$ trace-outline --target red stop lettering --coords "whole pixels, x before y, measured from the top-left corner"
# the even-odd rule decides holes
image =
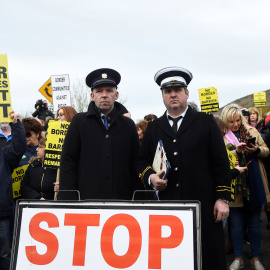
[[[58,252],[59,246],[58,240],[56,236],[52,233],[41,228],[39,226],[42,221],[47,222],[49,228],[59,227],[59,223],[58,219],[54,214],[45,212],[43,213],[39,213],[34,216],[31,220],[29,226],[29,232],[32,238],[39,242],[44,243],[47,247],[47,252],[42,255],[37,252],[36,246],[25,246],[26,255],[29,261],[34,264],[39,265],[45,265],[51,263],[55,258]]]
[[[76,227],[75,232],[74,249],[73,260],[73,265],[78,266],[84,266],[85,260],[86,239],[87,235],[87,227],[90,226],[99,226],[100,215],[98,214],[66,214],[65,217],[64,225],[67,226],[74,226]]]
[[[139,224],[137,220],[133,217],[129,215],[125,214],[118,214],[109,218],[104,225],[101,236],[101,249],[102,255],[107,264],[115,268],[127,268],[133,265],[137,260],[140,254],[142,242],[142,238],[141,229]],[[113,247],[113,236],[115,229],[119,226],[124,226],[129,230],[130,241],[128,250],[125,255],[120,256],[115,253]]]
[[[164,248],[169,249],[174,248],[180,245],[183,239],[184,231],[182,221],[178,217],[169,215],[149,215],[149,254],[148,269],[161,269],[161,250]],[[162,226],[166,226],[170,227],[171,231],[171,236],[164,238],[162,236]]]

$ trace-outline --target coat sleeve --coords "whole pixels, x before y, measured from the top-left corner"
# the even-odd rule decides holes
[[[231,195],[231,178],[230,167],[227,153],[225,145],[220,131],[217,124],[214,119],[212,115],[207,115],[208,119],[209,135],[209,150],[210,168],[213,178],[213,184],[215,188],[216,192],[216,199],[225,199],[230,201]]]
[[[34,117],[38,116],[39,112],[37,109],[34,113],[32,113],[33,118]]]
[[[78,131],[78,115],[75,115],[72,120],[67,132],[64,142],[61,156],[60,167],[60,179],[59,190],[78,190],[77,183],[78,165],[81,145],[79,132]]]
[[[31,173],[30,172],[31,168],[30,166],[32,165],[29,165],[25,173],[24,177],[21,182],[21,190],[22,198],[25,199],[39,199],[41,198],[41,194],[37,191],[32,188],[30,184]],[[38,182],[38,179],[34,179],[37,180]]]

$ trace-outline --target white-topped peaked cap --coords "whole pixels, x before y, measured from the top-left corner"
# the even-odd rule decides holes
[[[162,69],[155,74],[154,79],[156,83],[160,86],[161,86],[161,89],[168,87],[175,86],[187,86],[190,82],[192,80],[193,76],[191,72],[183,68],[179,67],[168,67],[163,69]]]

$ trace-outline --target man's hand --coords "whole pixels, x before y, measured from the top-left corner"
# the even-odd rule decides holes
[[[168,180],[166,179],[162,179],[163,175],[164,177],[165,172],[163,171],[161,172],[160,172],[156,174],[151,174],[150,176],[150,180],[153,185],[154,186],[156,190],[163,191],[166,189]]]
[[[229,208],[228,204],[220,200],[217,200],[214,206],[214,218],[216,223],[227,219],[229,216]]]
[[[10,118],[11,116],[12,121],[14,124],[17,123],[17,120],[20,119],[20,115],[15,113],[13,110],[9,112]]]

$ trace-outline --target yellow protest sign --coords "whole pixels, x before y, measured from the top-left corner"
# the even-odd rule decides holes
[[[70,123],[65,121],[63,122],[54,120],[50,120],[49,123],[46,136],[46,142],[44,160],[44,167],[57,168],[61,167],[60,166],[60,161],[62,149],[62,147],[68,128]]]
[[[230,169],[236,168],[235,167],[236,157],[227,149],[228,159],[229,157]],[[232,179],[231,182],[231,198],[234,202],[235,190],[236,179]]]
[[[15,168],[12,174],[12,182],[13,194],[13,198],[17,198],[17,197],[21,196],[21,182],[29,165],[30,164],[28,164],[21,167]]]
[[[50,103],[53,103],[52,94],[51,79],[50,77],[43,85],[39,90],[39,91],[46,99],[50,101]]]
[[[255,92],[254,95],[254,99],[255,107],[265,107],[266,105],[266,92],[264,91],[262,92]]]
[[[0,122],[10,122],[11,120],[9,113],[11,110],[11,103],[10,88],[9,79],[8,68],[7,55],[3,54],[0,54]]]
[[[219,110],[218,96],[217,91],[218,90],[213,87],[208,87],[210,88],[205,88],[199,89],[199,94],[201,109],[202,112],[206,112],[217,111]]]

